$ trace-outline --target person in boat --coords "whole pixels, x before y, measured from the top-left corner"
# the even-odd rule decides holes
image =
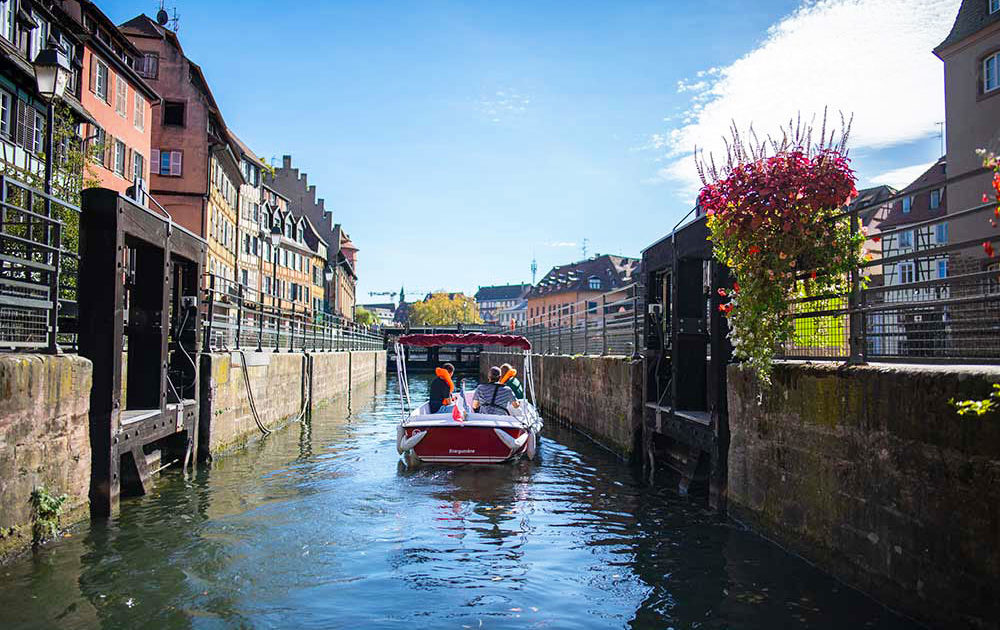
[[[478,386],[474,392],[472,406],[476,412],[487,414],[510,414],[507,410],[508,405],[519,408],[519,403],[510,387],[500,383],[501,371],[499,367],[492,366],[488,375],[489,382]]]
[[[445,363],[435,369],[435,379],[430,383],[429,408],[431,413],[442,413],[451,412],[454,406],[453,393],[455,389],[453,380],[454,366],[450,363]]]
[[[525,393],[522,385],[517,378],[517,372],[510,364],[504,363],[500,368],[502,375],[498,382],[511,388],[516,398],[520,400],[525,398]]]

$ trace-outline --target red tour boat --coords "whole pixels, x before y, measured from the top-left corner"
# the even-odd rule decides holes
[[[531,365],[530,342],[521,335],[466,333],[462,334],[413,334],[400,336],[396,342],[396,360],[401,402],[404,409],[404,415],[397,429],[397,450],[411,461],[454,464],[459,463],[502,463],[523,457],[532,458],[536,455],[542,420],[535,407]],[[511,405],[504,414],[481,413],[472,409],[473,391],[465,391],[463,380],[461,391],[454,393],[454,410],[440,413],[430,413],[430,402],[424,402],[414,409],[411,404],[404,357],[403,346],[433,347],[445,345],[473,346],[494,345],[525,350],[524,379],[525,397],[516,408]]]

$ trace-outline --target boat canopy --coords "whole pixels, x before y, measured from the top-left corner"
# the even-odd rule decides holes
[[[524,337],[519,335],[503,334],[469,333],[443,333],[439,334],[410,334],[399,337],[398,344],[422,347],[430,347],[448,345],[495,345],[526,350],[531,350],[531,343]]]

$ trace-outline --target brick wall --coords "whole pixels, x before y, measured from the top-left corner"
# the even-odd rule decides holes
[[[546,422],[557,421],[568,425],[588,435],[601,444],[623,457],[628,458],[634,453],[642,413],[640,409],[642,377],[641,363],[635,363],[623,357],[576,357],[557,355],[534,355],[532,361],[539,410]],[[509,363],[516,369],[523,383],[523,354],[483,352],[480,356],[480,378],[485,381],[486,373],[490,366]]]
[[[951,627],[996,628],[1000,615],[1000,525],[1000,416],[959,417],[947,400],[985,395],[991,383],[1000,380],[1000,369],[916,366],[867,366],[847,369],[832,365],[786,364],[776,366],[773,388],[763,393],[754,377],[732,366],[728,375],[731,442],[729,461],[729,513],[885,603],[930,624]]]
[[[29,495],[36,486],[44,484],[55,494],[67,494],[65,523],[86,515],[90,480],[91,455],[89,439],[89,399],[92,377],[91,362],[76,355],[48,356],[15,354],[0,356],[0,507],[0,554],[19,548],[31,540]]]

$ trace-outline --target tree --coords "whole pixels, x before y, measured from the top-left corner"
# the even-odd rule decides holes
[[[359,324],[367,326],[371,326],[378,323],[376,316],[370,311],[361,306],[357,306],[355,310],[355,321]]]
[[[414,325],[425,325],[440,326],[467,323],[477,324],[482,323],[474,299],[461,293],[451,294],[442,292],[432,294],[423,301],[413,303],[410,315],[410,323]]]

